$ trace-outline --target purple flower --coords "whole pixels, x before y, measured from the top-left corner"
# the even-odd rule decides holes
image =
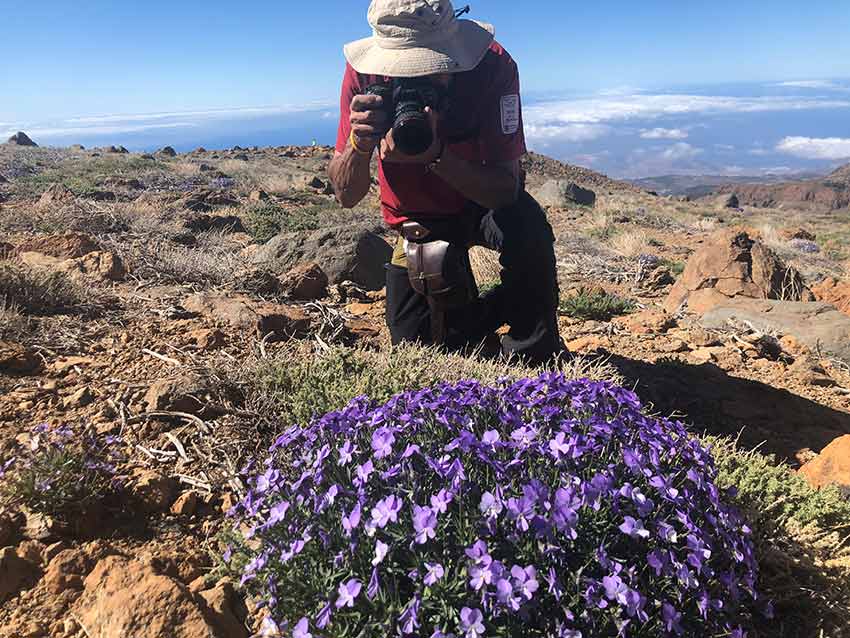
[[[392,446],[395,441],[395,437],[392,431],[386,427],[381,427],[373,433],[371,444],[376,458],[380,459],[389,456],[392,452]]]
[[[532,565],[525,568],[516,565],[511,568],[511,572],[516,590],[527,600],[531,600],[534,594],[539,587],[538,581],[536,579],[536,570]]]
[[[673,632],[677,635],[682,635],[684,631],[680,623],[682,618],[682,614],[676,611],[675,607],[665,602],[662,606],[662,619],[667,632]]]
[[[625,516],[625,520],[619,527],[620,531],[633,538],[649,538],[650,533],[644,526],[643,522],[641,520],[637,520],[630,516]]]
[[[480,610],[463,607],[460,614],[461,620],[461,628],[466,638],[480,638],[484,636],[485,628],[483,624],[483,616]]]
[[[436,494],[431,497],[430,502],[434,511],[440,514],[445,514],[448,508],[448,505],[452,502],[453,498],[452,494],[444,489],[442,489]]]
[[[367,596],[369,600],[374,600],[378,596],[380,592],[380,588],[379,577],[377,568],[373,568],[367,590]]]
[[[332,607],[330,603],[327,603],[320,611],[316,619],[316,626],[320,629],[324,629],[329,623],[331,618],[332,612]]]
[[[372,565],[376,566],[381,563],[384,559],[388,551],[389,547],[388,545],[377,539],[375,547],[375,556],[372,560]]]
[[[293,631],[292,638],[312,638],[312,635],[309,631],[309,622],[307,618],[301,618],[295,627]]]
[[[399,619],[400,630],[403,635],[410,635],[414,633],[419,626],[418,617],[417,618],[421,600],[417,596],[412,599],[400,616]]]
[[[555,435],[555,438],[549,441],[549,448],[550,452],[555,459],[558,459],[569,454],[571,447],[565,440],[566,436],[562,431]]]
[[[268,518],[266,522],[266,526],[270,527],[275,525],[284,519],[290,505],[288,501],[284,501],[271,508]]]
[[[391,495],[378,502],[371,512],[373,524],[379,528],[383,528],[391,522],[395,523],[398,519],[398,514],[401,509],[402,505],[401,501],[395,495]]]
[[[495,496],[489,492],[485,492],[482,496],[479,508],[482,514],[486,518],[493,518],[498,516],[503,510],[503,506],[500,500]]]
[[[357,503],[349,514],[342,517],[342,524],[347,536],[351,536],[354,530],[359,526],[361,518],[361,507],[359,503]]]
[[[358,596],[362,588],[362,584],[357,579],[351,579],[344,583],[340,584],[338,591],[339,596],[335,604],[336,608],[340,609],[344,607],[353,607],[355,600]]]
[[[500,441],[500,434],[495,430],[490,430],[484,433],[481,440],[483,444],[492,448],[496,446]]]
[[[357,451],[357,448],[352,445],[350,441],[345,441],[342,447],[338,449],[340,455],[339,460],[339,465],[344,466],[352,462],[353,456]]]
[[[367,483],[371,475],[374,471],[374,466],[371,459],[365,463],[358,466],[356,472],[356,481],[359,485],[363,485]]]
[[[496,584],[496,597],[499,602],[513,611],[519,610],[521,605],[521,599],[513,595],[514,593],[513,586],[509,580],[505,578],[500,578]]]
[[[444,576],[444,568],[439,563],[427,563],[426,561],[425,565],[427,572],[423,581],[428,587],[433,585]]]
[[[435,537],[435,530],[437,522],[437,518],[436,513],[430,507],[421,507],[414,505],[412,514],[415,533],[415,543],[422,544]]]

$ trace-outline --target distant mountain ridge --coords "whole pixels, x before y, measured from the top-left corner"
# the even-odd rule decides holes
[[[836,210],[850,207],[850,164],[846,164],[827,176],[809,180],[787,181],[775,184],[727,184],[714,191],[721,194],[735,193],[742,205],[777,208],[785,204],[797,205],[802,204],[811,204]]]
[[[807,172],[802,172],[794,174],[765,174],[757,176],[701,175],[682,175],[678,174],[658,176],[628,180],[633,184],[643,189],[656,192],[661,195],[670,195],[689,196],[693,198],[700,198],[716,192],[721,188],[729,184],[773,184],[789,181],[789,179],[798,180],[815,179],[823,175]]]

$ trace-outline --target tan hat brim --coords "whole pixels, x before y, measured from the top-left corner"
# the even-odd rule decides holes
[[[458,32],[453,37],[427,48],[421,47],[385,49],[380,47],[373,36],[344,45],[344,54],[347,60],[358,73],[369,75],[380,75],[394,77],[416,77],[439,73],[459,73],[474,69],[484,57],[494,39],[494,29],[492,25],[471,20],[458,20]]]

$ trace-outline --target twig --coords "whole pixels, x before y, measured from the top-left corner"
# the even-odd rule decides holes
[[[151,350],[143,347],[142,352],[149,355],[161,360],[165,362],[178,367],[182,367],[182,364],[176,360]]]
[[[211,430],[203,420],[196,416],[188,413],[172,411],[154,411],[138,415],[127,420],[127,425],[134,425],[145,421],[150,418],[181,418],[191,422],[198,426],[204,434],[209,434]]]
[[[180,457],[184,462],[188,462],[189,460],[184,447],[178,438],[173,434],[169,432],[166,432],[165,435],[172,443],[176,449]]]
[[[205,490],[208,492],[212,492],[212,487],[210,483],[197,479],[193,477],[180,474],[175,474],[176,477],[182,482],[197,488]]]

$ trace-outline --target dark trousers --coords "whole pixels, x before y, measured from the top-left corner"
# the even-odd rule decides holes
[[[543,210],[531,196],[523,191],[515,205],[497,210],[474,209],[451,224],[453,230],[440,232],[437,238],[487,247],[500,253],[501,284],[467,306],[449,311],[446,320],[448,331],[446,347],[452,351],[479,344],[501,326],[507,324],[511,330],[502,340],[502,352],[507,355],[515,355],[532,364],[545,362],[565,351],[557,326],[557,309],[559,296],[554,249],[554,235]],[[409,341],[431,343],[430,312],[426,298],[412,290],[406,268],[387,264],[387,299],[386,318],[393,344]],[[427,225],[427,220],[417,220]]]

